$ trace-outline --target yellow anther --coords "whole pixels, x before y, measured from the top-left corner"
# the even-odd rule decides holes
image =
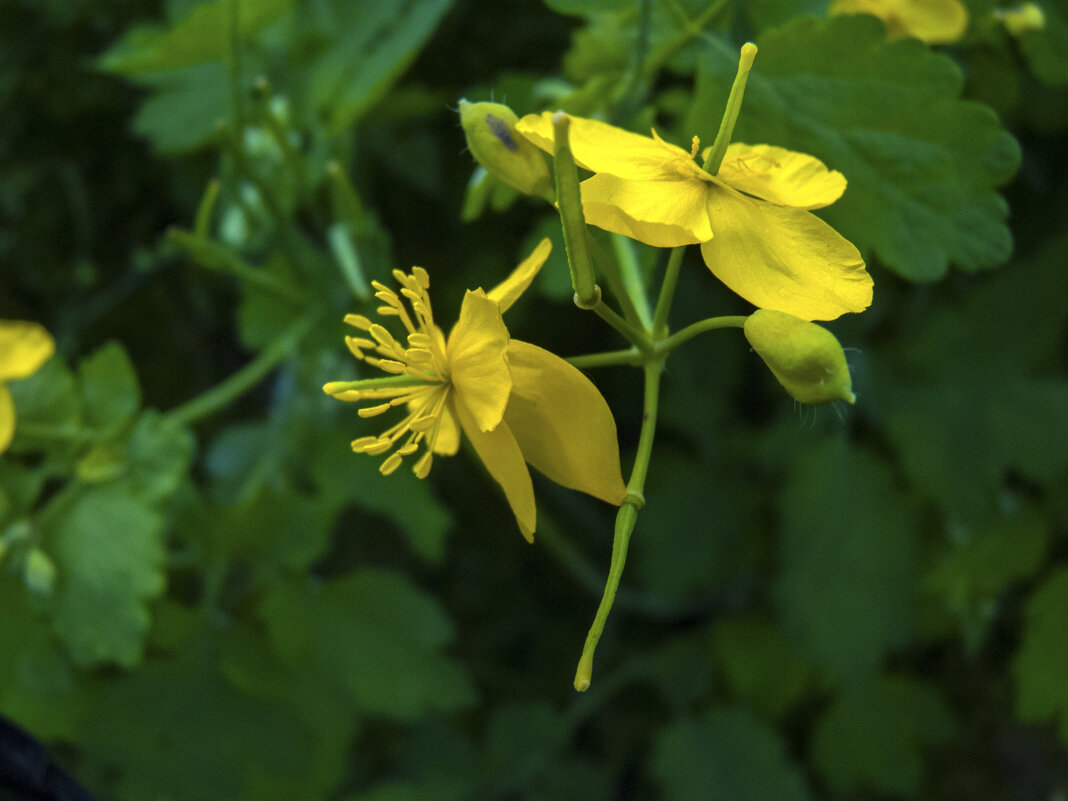
[[[396,469],[402,464],[402,458],[396,451],[384,460],[379,469],[382,475],[389,475],[396,471]]]
[[[344,322],[357,328],[365,331],[369,329],[372,324],[370,320],[362,315],[352,314],[346,314],[344,318]]]
[[[413,464],[413,471],[417,478],[424,479],[429,473],[432,465],[433,457],[432,451],[428,450]]]
[[[365,407],[357,410],[357,414],[362,418],[367,418],[377,416],[392,408],[389,403],[385,403],[371,407]]]

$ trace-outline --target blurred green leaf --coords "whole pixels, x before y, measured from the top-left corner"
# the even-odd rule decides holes
[[[28,378],[7,383],[15,404],[18,416],[15,437],[11,447],[13,451],[45,448],[55,443],[51,437],[38,437],[33,435],[32,430],[36,425],[51,431],[67,432],[71,437],[78,431],[81,417],[80,397],[72,372],[58,355],[44,363],[42,368]]]
[[[294,0],[215,0],[193,7],[188,14],[168,28],[158,25],[142,25],[130,29],[121,40],[100,56],[98,66],[103,70],[127,76],[135,76],[187,67],[207,61],[234,57],[234,49],[253,37],[257,32],[281,18],[293,7]]]
[[[718,621],[714,628],[713,645],[715,662],[738,701],[772,719],[780,718],[788,712],[811,686],[815,677],[812,665],[783,634],[779,629],[757,619],[735,618]]]
[[[165,583],[163,570],[164,550],[161,534],[164,520],[145,502],[119,487],[99,486],[81,491],[68,503],[42,520],[42,534],[46,549],[54,557],[59,573],[52,615],[55,629],[67,646],[76,664],[85,665],[113,662],[129,667],[140,662],[144,637],[149,627],[150,617],[147,602],[161,593]]]
[[[975,530],[962,524],[952,525],[947,542],[936,546],[932,567],[926,571],[923,582],[925,591],[940,613],[949,616],[962,633],[967,647],[973,654],[982,643],[988,626],[998,613],[1000,596],[1012,583],[1029,577],[1039,568],[1046,553],[1048,541],[1048,523],[1036,509],[1025,508],[1008,514],[992,514]]]
[[[12,576],[0,574],[0,664],[0,707],[5,715],[42,738],[72,740],[88,700],[81,692],[74,669],[60,649],[60,645],[40,611],[30,606],[24,585]]]
[[[1068,569],[1061,567],[1051,574],[1038,586],[1028,602],[1022,640],[1013,663],[1013,670],[1017,685],[1016,703],[1018,716],[1024,721],[1042,721],[1056,717],[1062,743],[1068,744],[1068,684],[1065,680],[1065,667],[1068,663],[1068,637],[1064,636],[1068,628]]]
[[[177,154],[201,148],[217,136],[220,125],[231,121],[233,99],[227,67],[220,62],[207,62],[185,68],[154,75],[144,80],[155,92],[145,99],[132,121],[134,131],[149,140],[156,151],[163,154]]]
[[[1040,4],[1045,18],[1045,26],[1041,29],[1026,32],[1020,37],[1019,45],[1036,76],[1046,84],[1055,86],[1068,84],[1068,10],[1063,3],[1049,2]]]
[[[767,29],[786,24],[796,17],[809,16],[821,17],[826,16],[829,0],[748,0],[744,5],[745,17],[754,31],[761,32]]]
[[[126,801],[166,798],[176,801],[287,801],[323,798],[338,779],[342,767],[337,759],[333,771],[322,770],[322,754],[346,747],[331,726],[331,736],[310,727],[289,709],[276,703],[265,703],[236,690],[220,671],[218,660],[219,642],[240,633],[232,627],[214,631],[201,627],[172,658],[151,658],[135,672],[113,676],[100,682],[94,692],[94,709],[84,729],[81,745],[86,757],[81,766],[86,777],[92,776],[103,797]]]
[[[779,503],[782,523],[780,550],[781,570],[776,582],[776,595],[785,626],[838,682],[855,683],[874,673],[886,651],[907,644],[913,630],[913,613],[917,579],[916,531],[907,499],[896,486],[888,467],[869,453],[851,446],[843,439],[835,437],[812,446],[792,462]]]
[[[82,401],[83,423],[108,435],[116,434],[139,409],[141,401],[139,385],[135,369],[122,345],[116,342],[109,342],[78,363],[78,372]]]
[[[821,20],[802,18],[758,36],[758,52],[733,140],[778,145],[813,154],[846,176],[850,186],[841,200],[819,213],[857,246],[905,278],[930,281],[945,276],[950,262],[969,271],[997,265],[1009,258],[1013,243],[1006,223],[1008,207],[994,189],[1012,178],[1020,162],[1019,146],[988,107],[960,99],[963,78],[957,65],[911,37],[887,42],[882,23],[866,14]],[[737,65],[737,51],[718,44],[709,47],[698,76],[697,94],[686,129],[710,139],[715,133]]]
[[[866,789],[890,796],[912,798],[920,796],[924,771],[923,752],[926,747],[941,745],[953,735],[955,725],[946,701],[938,689],[910,678],[895,676],[882,676],[871,682],[850,688],[832,704],[817,722],[812,739],[813,761],[822,776],[836,793],[846,797]]]
[[[349,127],[375,102],[381,98],[434,31],[443,15],[452,5],[452,0],[403,0],[387,3],[353,3],[336,0],[329,4],[331,46],[318,57],[311,69],[308,92],[326,115],[328,130],[336,134]]]
[[[195,447],[194,439],[188,428],[176,424],[155,410],[147,410],[139,416],[125,444],[125,471],[122,482],[140,500],[157,503],[173,494],[187,475]]]
[[[326,504],[339,505],[354,504],[363,510],[382,515],[395,523],[414,553],[432,563],[440,562],[445,552],[446,536],[452,522],[450,514],[435,497],[431,481],[420,481],[408,470],[400,470],[389,476],[383,476],[378,469],[378,461],[363,454],[354,454],[347,442],[358,435],[356,424],[350,429],[329,428],[315,440],[316,458],[311,467],[315,480]]]
[[[440,652],[453,638],[452,625],[440,606],[399,574],[384,570],[367,569],[320,586],[280,584],[262,602],[260,610],[279,658],[295,670],[315,671],[324,682],[343,690],[353,709],[401,720],[410,720],[431,709],[446,710],[466,706],[474,700],[474,691],[463,667]]]
[[[682,718],[669,723],[655,738],[651,759],[650,770],[664,791],[664,801],[691,801],[696,798],[717,801],[805,801],[812,797],[799,770],[787,757],[783,743],[774,731],[739,706],[711,710],[699,718]]]

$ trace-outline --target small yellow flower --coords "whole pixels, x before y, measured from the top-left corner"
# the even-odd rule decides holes
[[[0,453],[4,452],[10,444],[15,430],[16,415],[13,400],[5,381],[27,378],[37,371],[55,352],[54,338],[41,326],[33,322],[0,320]]]
[[[529,285],[549,254],[551,243],[546,239],[498,286],[489,292],[478,289],[465,293],[458,322],[447,337],[435,323],[428,293],[429,279],[425,270],[416,266],[409,275],[395,270],[393,275],[402,288],[399,294],[375,281],[380,316],[397,317],[408,333],[403,345],[385,327],[357,314],[344,319],[366,335],[345,338],[352,354],[395,377],[377,380],[327,383],[323,391],[343,401],[373,403],[357,410],[360,417],[373,417],[398,407],[406,408],[403,418],[380,435],[360,437],[352,442],[353,451],[375,455],[389,454],[379,467],[383,474],[393,473],[406,457],[422,451],[413,464],[413,472],[422,479],[429,473],[434,455],[454,455],[458,450],[461,430],[505,494],[523,535],[532,541],[536,523],[536,509],[528,463],[557,483],[618,505],[626,495],[621,473],[615,423],[605,399],[583,374],[559,357],[532,344],[512,339],[501,317]]]
[[[879,18],[886,24],[889,38],[913,36],[931,44],[949,44],[959,41],[967,30],[969,18],[967,9],[960,0],[832,0],[829,9],[829,15],[868,13]]]
[[[701,146],[695,136],[690,152],[664,141],[653,130],[651,139],[598,121],[571,117],[570,146],[577,164],[596,174],[582,182],[583,209],[588,223],[661,248],[700,243],[703,259],[714,274],[732,290],[758,307],[778,310],[809,320],[831,320],[847,312],[859,312],[871,305],[872,283],[858,249],[808,210],[831,205],[845,191],[846,179],[811,156],[768,145],[731,144],[716,176],[708,173],[695,160]],[[552,153],[554,132],[551,112],[522,117],[516,129],[542,149]]]

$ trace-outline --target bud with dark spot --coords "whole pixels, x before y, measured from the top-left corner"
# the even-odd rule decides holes
[[[516,115],[510,108],[502,104],[487,102],[472,103],[460,99],[459,108],[461,122],[470,152],[478,162],[492,175],[506,184],[525,194],[552,198],[550,171],[540,150],[515,131]]]

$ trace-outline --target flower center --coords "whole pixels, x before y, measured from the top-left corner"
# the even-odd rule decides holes
[[[410,377],[411,381],[387,379],[390,383],[344,390],[334,396],[347,401],[379,401],[373,405],[360,407],[356,412],[363,418],[378,416],[395,407],[405,406],[407,415],[380,435],[356,438],[351,444],[355,452],[376,455],[392,452],[381,464],[380,470],[385,476],[395,471],[406,457],[423,447],[424,451],[413,466],[413,472],[422,479],[430,472],[434,447],[441,429],[443,412],[451,386],[443,333],[435,324],[428,294],[429,278],[424,268],[415,267],[410,275],[394,269],[393,276],[401,286],[400,295],[377,281],[372,282],[378,300],[384,304],[376,310],[379,317],[397,317],[407,331],[406,346],[402,346],[384,326],[361,315],[348,314],[344,321],[368,335],[346,337],[346,344],[357,358],[399,379]]]

